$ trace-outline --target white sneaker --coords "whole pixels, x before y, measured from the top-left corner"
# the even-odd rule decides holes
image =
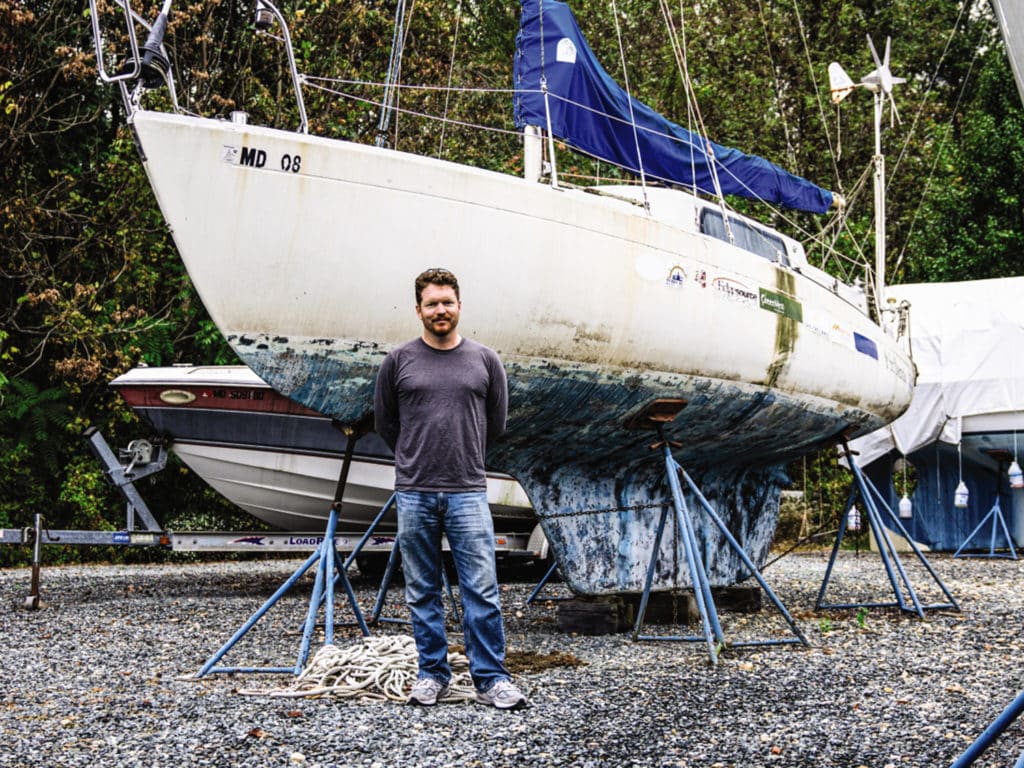
[[[419,678],[412,688],[406,703],[413,705],[432,706],[448,695],[449,689],[448,685],[442,684],[431,678]]]
[[[530,706],[527,699],[510,680],[500,680],[485,691],[477,691],[476,696],[477,702],[495,707],[499,709],[518,709]]]

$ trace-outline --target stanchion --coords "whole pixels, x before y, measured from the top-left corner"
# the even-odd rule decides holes
[[[980,557],[1014,559],[1018,559],[1014,544],[1000,506],[1000,500],[997,494],[993,506],[979,524],[967,537],[952,557]],[[991,519],[991,527],[989,545],[989,551],[987,555],[962,552],[979,532]],[[1007,554],[996,554],[996,545],[997,525],[1001,528],[1008,547]]]
[[[32,544],[33,548],[30,591],[29,595],[24,599],[23,608],[30,610],[38,610],[41,606],[40,580],[41,562],[42,555],[41,548],[43,536],[43,525],[44,519],[41,513],[36,513],[34,518],[35,526],[32,532]]]
[[[306,663],[317,616],[322,605],[325,614],[324,625],[325,644],[333,644],[334,622],[334,589],[336,581],[341,581],[361,632],[365,637],[370,634],[346,572],[347,564],[342,561],[335,545],[337,522],[357,436],[349,432],[343,461],[323,540],[315,551],[197,672],[195,678],[217,673],[287,673],[299,675]],[[309,602],[297,659],[294,665],[289,667],[222,667],[216,665],[234,646],[298,581],[315,564],[317,568],[313,591]],[[382,517],[388,506],[384,507],[375,523]],[[367,533],[361,543],[368,539]]]
[[[1024,713],[1024,692],[1021,692],[967,749],[951,764],[951,768],[968,768],[996,738],[1019,717]],[[1024,754],[1023,752],[1013,768],[1021,768],[1024,764]]]
[[[393,581],[400,554],[399,545],[397,539],[391,552],[379,587],[371,617],[371,623],[382,623],[411,624],[411,620],[394,617],[381,616],[386,600],[387,594]],[[461,625],[461,617],[448,575],[442,562],[441,575],[443,588],[451,604],[456,623]]]
[[[659,555],[660,546],[668,518],[669,508],[663,508],[658,525],[632,636],[634,640],[696,641],[705,643],[711,663],[717,664],[719,652],[726,647],[756,646],[809,643],[785,607],[764,579],[757,568],[694,482],[673,456],[671,449],[679,444],[670,443],[664,436],[664,424],[670,422],[686,404],[683,400],[657,400],[629,423],[632,428],[654,428],[659,439],[651,448],[661,450],[673,501],[675,542],[683,544],[683,553],[689,572],[703,631],[702,636],[660,635],[641,634]],[[679,479],[684,480],[703,513],[709,518],[783,617],[795,637],[790,638],[735,642],[727,642],[722,630],[705,567],[703,563],[684,494]]]
[[[557,561],[552,563],[544,575],[539,581],[525,601],[525,605],[530,605],[536,600],[543,589],[553,577],[558,567]],[[549,598],[553,600],[563,600],[567,598]]]

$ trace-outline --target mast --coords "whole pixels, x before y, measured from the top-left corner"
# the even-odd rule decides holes
[[[857,87],[863,87],[872,92],[874,111],[874,153],[873,157],[874,173],[875,241],[874,278],[872,284],[875,315],[880,324],[882,320],[884,307],[886,252],[885,169],[885,161],[881,144],[881,126],[886,98],[891,104],[893,122],[898,121],[898,115],[892,95],[892,89],[895,84],[905,83],[905,79],[893,76],[889,67],[891,39],[887,37],[883,58],[879,58],[870,36],[866,39],[876,68],[858,83],[854,83],[837,62],[831,63],[828,69],[830,81],[831,99],[837,105]]]
[[[886,253],[885,173],[885,159],[881,147],[881,121],[885,95],[879,88],[874,93],[874,127],[875,131],[874,164],[875,245],[875,275],[874,296],[876,317],[881,321],[884,304]]]

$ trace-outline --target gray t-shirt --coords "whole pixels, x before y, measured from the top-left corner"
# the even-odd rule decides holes
[[[438,351],[418,338],[392,349],[385,358],[377,375],[375,394],[375,430],[395,452],[396,489],[402,491],[460,492],[487,490],[484,459],[487,445],[504,432],[508,397],[506,377],[500,360],[493,350],[465,337],[455,349]]]

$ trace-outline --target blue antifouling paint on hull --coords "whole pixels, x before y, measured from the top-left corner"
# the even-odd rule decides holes
[[[572,590],[580,594],[640,593],[652,558],[660,516],[666,513],[668,522],[657,556],[654,587],[661,590],[691,586],[682,544],[675,535],[674,515],[668,481],[660,452],[652,452],[645,464],[615,473],[612,469],[598,475],[575,466],[563,466],[550,475],[521,477],[521,482],[538,509],[543,529],[557,556],[562,577]],[[753,562],[763,564],[776,528],[780,488],[788,481],[775,466],[750,469],[726,467],[706,470],[692,477]],[[695,500],[687,494],[687,510],[697,537],[700,554],[712,585],[730,585],[749,576],[742,562]]]
[[[878,417],[861,409],[841,407],[833,401],[745,383],[677,373],[606,370],[594,365],[536,360],[505,360],[509,381],[509,415],[507,432],[488,452],[488,468],[513,475],[525,488],[569,585],[580,594],[641,592],[659,516],[671,498],[661,454],[650,449],[656,433],[628,429],[626,423],[657,398],[685,399],[687,405],[665,429],[666,437],[681,444],[673,455],[697,483],[756,565],[763,563],[775,528],[780,487],[786,482],[779,467],[847,431],[862,433],[881,426]],[[370,415],[375,374],[385,351],[375,345],[317,341],[291,346],[286,338],[228,338],[246,364],[277,391],[344,424],[356,424]],[[712,584],[727,585],[750,576],[739,560],[724,544],[719,533],[691,501],[691,510]],[[654,590],[673,589],[690,583],[686,565],[671,533],[663,540]]]
[[[968,489],[968,507],[961,509],[954,506],[954,492],[960,480],[956,445],[936,442],[908,455],[908,459],[915,468],[917,484],[910,497],[912,502],[912,518],[901,521],[913,539],[934,551],[955,552],[982,521],[991,509],[998,496],[1004,517],[1009,525],[1014,507],[1004,474],[963,457],[963,480]],[[897,477],[894,485],[894,466],[899,453],[894,452],[875,461],[866,468],[866,473],[896,512],[899,499],[896,484],[902,485],[902,477]],[[986,525],[971,541],[969,549],[988,550],[992,530]],[[1002,549],[1009,545],[1000,527],[996,525],[995,548]]]

